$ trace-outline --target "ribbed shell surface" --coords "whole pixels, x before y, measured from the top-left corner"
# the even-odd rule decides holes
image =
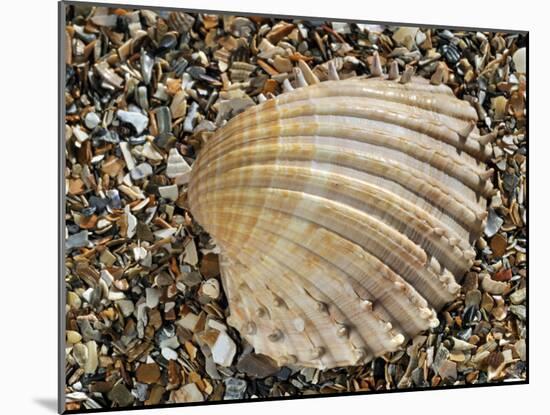
[[[188,191],[190,211],[220,247],[222,281],[231,308],[228,320],[258,352],[270,356],[279,363],[324,368],[360,364],[382,354],[397,350],[406,339],[438,324],[435,311],[456,297],[462,276],[471,266],[476,254],[471,244],[479,237],[486,215],[486,197],[493,191],[484,162],[492,150],[478,138],[476,111],[468,103],[457,99],[446,85],[435,86],[418,77],[405,84],[394,81],[359,78],[318,83],[279,95],[238,115],[215,133],[200,153],[194,165]]]

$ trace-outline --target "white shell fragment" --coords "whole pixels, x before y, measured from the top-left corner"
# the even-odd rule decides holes
[[[161,353],[163,357],[167,360],[177,360],[178,356],[177,352],[167,347],[165,347],[161,349]]]
[[[127,166],[130,171],[134,169],[136,166],[135,161],[131,153],[130,147],[129,143],[125,142],[121,142],[120,145],[121,152]]]
[[[98,115],[94,112],[89,112],[85,117],[84,121],[87,128],[92,129],[94,129],[101,121]]]
[[[146,301],[147,307],[152,308],[156,308],[159,303],[161,293],[160,292],[157,288],[146,288]]]
[[[393,34],[392,39],[401,44],[405,44],[408,38],[412,39],[410,40],[415,40],[419,29],[418,27],[414,27],[402,26]]]
[[[124,236],[128,238],[132,238],[135,235],[137,226],[137,219],[130,211],[130,206],[126,204],[124,211],[124,217],[126,225],[126,232]]]
[[[97,344],[94,340],[86,342],[87,352],[87,358],[86,362],[84,366],[85,373],[92,374],[97,370],[98,364],[98,359]]]
[[[187,101],[186,103],[187,96],[186,92],[182,90],[175,95],[170,106],[171,115],[175,119],[185,116],[187,109]]]
[[[185,250],[184,261],[189,264],[193,265],[197,265],[198,261],[198,255],[196,246],[193,240],[191,238],[185,246]]]
[[[138,112],[130,111],[118,110],[117,115],[118,119],[122,121],[132,125],[135,129],[138,135],[142,133],[148,125],[149,121],[148,117]]]
[[[127,317],[131,315],[134,311],[134,305],[132,301],[130,300],[119,300],[118,299],[117,304],[120,310],[124,317]]]
[[[74,126],[72,130],[73,134],[78,141],[82,143],[82,142],[86,141],[89,137],[89,135],[78,126]]]
[[[174,201],[178,198],[178,189],[177,185],[169,185],[167,186],[162,186],[158,187],[158,190],[161,197]]]
[[[210,278],[202,283],[199,293],[208,297],[212,299],[216,299],[219,297],[220,293],[220,286],[218,281],[214,278]]]
[[[131,170],[130,172],[132,180],[141,180],[152,175],[153,174],[153,170],[150,164],[146,163],[141,163]]]
[[[228,334],[224,331],[220,331],[216,339],[215,343],[211,346],[212,357],[214,362],[222,366],[227,367],[231,366],[232,361],[236,353],[236,346],[234,342]]]
[[[169,153],[167,163],[166,171],[166,175],[170,178],[174,178],[183,174],[187,173],[192,170],[189,165],[185,160],[179,153],[177,149],[172,148]]]
[[[146,142],[143,147],[142,154],[142,156],[154,161],[159,161],[163,160],[163,156],[156,150],[150,142]]]
[[[202,394],[195,383],[188,383],[183,386],[179,389],[171,392],[171,398],[175,403],[179,403],[200,402],[204,401],[204,398]]]
[[[223,285],[230,307],[229,321],[254,348],[256,353],[268,355],[280,363],[321,368],[362,364],[382,354],[398,350],[406,339],[439,324],[435,311],[458,296],[460,281],[476,256],[472,245],[484,229],[486,218],[486,198],[492,196],[491,170],[487,171],[484,161],[492,155],[492,145],[478,136],[476,110],[467,102],[457,99],[445,84],[434,85],[409,73],[391,82],[376,72],[373,77],[328,81],[299,87],[248,109],[220,128],[206,143],[193,166],[188,191],[189,208],[197,221],[208,231],[221,250],[220,267]],[[216,362],[230,363],[223,339],[212,350]],[[414,27],[406,34],[414,39]]]
[[[526,48],[525,47],[518,49],[513,55],[513,61],[515,65],[516,71],[519,73],[526,73]]]

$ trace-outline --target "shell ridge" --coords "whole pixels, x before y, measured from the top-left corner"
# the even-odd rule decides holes
[[[480,189],[480,176],[483,172],[468,164],[460,159],[421,142],[417,142],[413,146],[406,137],[388,135],[385,131],[367,131],[361,128],[353,128],[346,126],[338,126],[343,138],[350,139],[354,141],[363,142],[395,149],[419,160],[426,162],[447,174],[453,174],[465,184],[475,191],[482,190],[486,195],[492,187]],[[242,140],[239,133],[233,137],[241,140],[232,147],[225,148],[227,144],[232,144],[231,140],[220,145],[217,153],[212,154],[208,151],[215,146],[206,146],[203,158],[208,161],[213,158],[247,146],[262,139],[300,137],[293,131],[296,127],[303,127],[303,124],[293,124],[283,129],[278,128],[271,134],[258,135],[258,128],[251,131],[254,140]],[[327,136],[338,133],[329,123],[325,124],[321,122],[315,126],[318,135]],[[264,131],[270,131],[276,124],[271,124],[260,129]],[[423,153],[417,153],[418,147],[422,147]],[[470,176],[465,175],[464,169],[468,170]],[[448,162],[456,167],[448,166]],[[206,174],[206,171],[199,174]]]
[[[381,253],[370,252],[381,260],[382,253],[386,252],[394,256],[398,251],[401,258],[407,258],[407,260],[403,261],[410,270],[414,270],[423,276],[413,279],[412,273],[409,276],[413,281],[406,280],[411,283],[415,282],[422,285],[426,284],[434,289],[433,285],[435,282],[443,284],[445,290],[448,290],[448,285],[455,281],[443,278],[437,275],[442,271],[433,267],[432,263],[427,261],[425,251],[404,236],[397,232],[391,227],[379,220],[368,215],[362,211],[341,203],[327,200],[315,195],[308,195],[309,198],[316,199],[320,199],[319,204],[324,207],[330,205],[338,205],[343,209],[356,212],[361,215],[361,220],[357,219],[355,223],[355,227],[368,226],[368,231],[364,233],[368,236],[368,242],[361,243],[356,239],[350,239],[363,247],[367,243],[376,245],[380,244]],[[299,217],[313,222],[314,217],[313,213],[307,209],[302,212],[296,210],[292,211],[286,210],[278,210],[285,208],[271,206],[268,208],[289,214],[293,213]],[[328,224],[331,217],[336,218],[339,214],[337,209],[327,209],[327,213],[319,212],[321,215],[318,224]],[[428,277],[423,274],[424,267],[426,267],[426,271],[432,274]],[[412,252],[411,249],[417,249],[416,257],[411,256]],[[330,229],[339,234],[345,236],[332,227]],[[420,278],[425,278],[424,282],[419,281]],[[401,274],[397,268],[394,272]],[[255,206],[250,203],[249,207]],[[406,250],[402,245],[407,246]],[[386,231],[390,235],[385,235]],[[405,264],[401,266],[405,269]],[[385,240],[386,244],[381,243]],[[423,289],[424,295],[427,294]],[[447,301],[451,298],[446,297]],[[344,222],[343,218],[340,222]],[[373,234],[372,238],[369,234]],[[418,255],[422,255],[419,259]]]
[[[386,298],[384,308],[393,316],[394,322],[399,321],[398,315],[391,311],[391,304],[398,308],[400,313],[408,313],[402,302],[397,300],[400,295],[416,311],[412,314],[425,312],[426,305],[422,303],[421,297],[414,288],[380,261],[362,248],[341,236],[331,233],[325,229],[302,221],[304,225],[316,230],[307,239],[301,238],[296,244],[309,252],[326,261],[327,265],[340,269],[350,280],[354,280],[363,285],[367,282],[372,281],[371,288],[365,287],[368,292],[379,298]],[[363,262],[363,267],[357,268],[352,260],[347,267],[338,262],[338,258],[327,261],[321,253],[326,244],[345,246],[348,251],[354,255],[355,259]],[[282,238],[286,239],[287,243],[294,243],[292,238],[304,234],[292,230],[290,224],[284,225],[283,220],[277,219],[266,223],[262,221],[257,222],[257,227],[263,231],[275,234]],[[382,282],[388,281],[389,293],[393,291],[393,295],[384,296],[383,291],[377,294],[371,290],[377,288],[375,281]],[[369,271],[373,276],[369,278],[361,278],[361,268]],[[419,321],[412,319],[405,322],[409,324],[415,324]],[[419,330],[415,326],[412,331]],[[296,218],[290,221],[297,222]],[[427,328],[426,323],[422,328]],[[271,225],[275,222],[279,225]],[[405,332],[411,332],[411,328]]]
[[[275,267],[278,267],[282,265],[276,258],[272,258],[271,256],[268,256],[268,260],[271,264],[270,268],[267,269],[268,272],[272,272],[273,266],[274,268],[274,263],[279,265],[275,265]],[[314,301],[320,302],[320,300],[315,299],[313,296],[309,295],[310,298]],[[279,274],[284,278],[287,278],[285,274],[287,273],[281,273],[283,274]],[[327,297],[324,294],[323,297],[326,301]],[[362,346],[367,346],[363,339],[364,345]],[[291,269],[290,271],[292,274],[294,273]],[[314,344],[312,341],[311,343],[312,347]],[[318,342],[318,344],[323,344],[322,342]],[[249,257],[252,262],[253,258]],[[244,254],[248,256],[247,252]],[[309,317],[307,318],[311,321]],[[287,272],[289,271],[287,268]]]
[[[282,344],[287,352],[284,354],[289,354],[293,347],[287,347],[294,344],[293,336],[291,336],[287,325],[284,321],[284,314],[281,313],[282,310],[278,310],[276,307],[272,307],[266,304],[262,303],[262,307],[268,309],[271,316],[280,315],[278,320],[270,319],[273,324],[272,333],[278,325],[285,328],[284,332],[285,334],[285,341],[281,342],[272,342],[277,344],[279,349]],[[261,278],[257,278],[258,282],[261,282],[265,286],[259,286],[259,283],[256,283],[256,278],[248,278],[248,281],[253,284],[254,291],[251,290],[250,297],[258,297],[253,295],[254,292],[258,293],[264,290],[272,291],[268,288],[267,281],[265,281]],[[263,266],[263,261],[258,261],[254,262],[251,262],[251,266],[246,268],[250,274],[254,274],[253,270],[258,266]],[[292,293],[282,287],[282,290],[289,296],[285,297],[288,301],[294,303],[292,297]],[[307,333],[297,333],[294,335],[302,335],[309,341],[312,347],[314,344]],[[250,335],[246,337],[251,341],[252,344],[258,345],[258,340],[252,340]],[[269,344],[261,345],[269,350]],[[248,257],[248,254],[241,252],[238,255],[244,255]],[[303,311],[298,307],[299,311],[302,311],[301,317],[304,317]],[[260,352],[262,351],[259,347],[256,351]],[[295,309],[292,313],[296,313]],[[254,320],[258,322],[258,319]],[[235,327],[239,329],[241,327]]]
[[[240,176],[244,170],[262,170],[266,172],[277,172],[270,175],[271,188],[281,186],[273,186],[273,180],[286,178],[286,189],[290,183],[295,183],[295,187],[299,187],[301,183],[308,182],[312,189],[323,191],[331,191],[333,196],[343,197],[355,203],[359,202],[364,203],[370,202],[371,208],[376,208],[375,204],[380,205],[378,209],[389,215],[407,229],[414,225],[426,235],[420,239],[425,243],[429,241],[437,247],[439,252],[445,257],[447,263],[451,264],[455,263],[460,266],[464,266],[463,259],[463,246],[469,248],[467,241],[461,240],[455,232],[430,214],[417,208],[406,200],[394,194],[369,183],[361,182],[348,177],[333,175],[328,176],[325,172],[317,170],[313,173],[306,168],[272,165],[263,165],[261,169],[250,166],[238,168]],[[224,177],[225,186],[218,187],[218,192],[224,188],[230,187],[238,187],[240,183],[236,186],[229,180],[231,173],[226,173]],[[249,181],[245,184],[252,188],[265,187],[265,183]],[[338,187],[338,183],[345,183],[345,189],[349,189],[348,195],[343,193],[343,189]],[[452,243],[450,238],[454,238],[458,243]],[[430,229],[439,229],[440,231],[434,232]]]
[[[215,135],[212,141],[213,145],[240,131],[251,128],[255,125],[262,125],[278,120],[286,120],[299,117],[317,115],[336,115],[382,122],[395,125],[410,131],[427,135],[434,139],[451,145],[477,159],[485,159],[490,156],[479,142],[471,138],[464,139],[455,131],[433,119],[427,119],[403,112],[399,113],[393,110],[374,108],[363,105],[336,105],[332,103],[322,105],[310,104],[292,107],[279,107],[277,114],[263,114],[256,120],[250,120],[244,117],[239,124],[230,129],[224,129]],[[254,114],[256,118],[259,114]]]
[[[468,226],[470,230],[477,229],[478,216],[483,213],[478,205],[462,197],[453,190],[446,190],[440,182],[413,168],[391,159],[386,159],[360,152],[321,144],[313,144],[291,143],[285,141],[279,144],[255,145],[229,152],[219,158],[224,166],[217,174],[225,173],[242,164],[241,158],[252,159],[247,165],[255,165],[275,163],[281,160],[287,161],[296,160],[309,160],[313,154],[317,161],[350,168],[362,172],[367,172],[392,181],[406,187],[420,197],[435,205],[441,210],[448,209],[453,218]],[[420,190],[425,184],[433,189],[424,191]]]
[[[257,248],[271,259],[277,262],[283,269],[287,269],[291,274],[295,274],[299,276],[293,269],[286,265],[284,259],[288,256],[286,252],[281,252],[279,247],[272,247],[268,252],[265,245],[261,243],[261,240],[258,240]],[[324,291],[324,286],[317,287],[314,283],[310,275],[302,275],[302,280],[310,290],[312,289],[317,290],[322,294],[323,300],[321,300],[327,302],[331,295]],[[377,323],[375,324],[382,326],[388,322],[378,314],[372,314],[372,316],[376,318]],[[332,306],[338,308],[336,302],[332,302]],[[245,231],[239,230],[234,231],[240,233],[245,233]],[[336,285],[331,288],[336,290]],[[393,337],[385,334],[390,339]],[[277,257],[276,257],[271,254],[277,254]],[[366,344],[370,344],[366,340],[365,338]],[[368,337],[374,341],[374,338]],[[365,323],[367,321],[361,320]],[[373,326],[372,328],[377,326]]]
[[[477,115],[472,107],[468,104],[464,107],[459,105],[460,109],[467,109],[470,115],[464,114],[464,111],[456,111],[456,114],[450,114],[442,112],[430,110],[427,104],[423,106],[419,105],[420,101],[418,99],[423,97],[416,96],[417,101],[401,101],[397,99],[388,99],[384,96],[376,96],[362,93],[364,88],[355,88],[350,92],[346,89],[336,91],[332,94],[312,94],[299,100],[279,104],[280,109],[300,109],[311,105],[324,107],[330,109],[357,105],[357,109],[370,108],[375,108],[380,111],[388,112],[392,112],[396,114],[409,114],[415,118],[432,122],[436,126],[449,128],[455,132],[464,129],[472,123],[477,121]],[[456,104],[449,104],[449,108],[456,109]]]

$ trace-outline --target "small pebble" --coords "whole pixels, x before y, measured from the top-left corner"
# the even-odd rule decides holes
[[[78,343],[73,346],[73,351],[72,349],[73,356],[80,367],[84,368],[88,359],[88,350],[87,346],[81,343]]]
[[[200,293],[210,298],[211,299],[217,299],[220,295],[220,286],[219,281],[214,278],[211,278],[203,282],[200,288]]]
[[[92,374],[96,372],[99,363],[98,356],[97,344],[94,340],[86,342],[87,354],[87,359],[84,367],[85,373]]]
[[[453,380],[457,378],[457,365],[454,361],[448,360],[444,360],[441,364],[438,371],[439,375],[444,379],[448,379]]]
[[[71,291],[67,292],[67,303],[71,308],[78,309],[81,307],[82,302],[79,296],[75,293]]]
[[[84,121],[87,128],[91,130],[98,126],[101,120],[100,119],[98,115],[94,112],[89,112],[85,117]]]
[[[88,246],[89,242],[88,237],[88,230],[84,230],[80,232],[72,235],[67,238],[66,243],[65,245],[67,250],[69,250],[75,248],[79,248]]]
[[[153,384],[160,380],[161,373],[159,367],[156,363],[148,363],[146,364],[140,364],[136,372],[136,379],[140,382],[148,384]]]
[[[180,118],[185,116],[187,111],[187,95],[185,91],[181,91],[176,94],[172,100],[170,107],[171,114],[174,119]]]
[[[510,311],[518,317],[519,317],[520,320],[526,320],[527,314],[526,307],[523,305],[511,305],[510,307]]]
[[[166,175],[171,178],[173,178],[191,171],[191,167],[189,165],[185,160],[180,154],[176,148],[172,148],[169,153],[167,162]]]
[[[66,339],[68,344],[75,344],[80,342],[82,338],[82,336],[77,331],[71,330],[67,330],[66,333]]]
[[[160,343],[160,347],[163,348],[165,347],[173,349],[177,349],[180,345],[180,344],[177,337],[175,336],[171,336],[173,337],[170,337],[161,341]]]
[[[522,288],[514,292],[510,295],[510,300],[513,304],[517,305],[522,303],[525,301],[526,297],[526,288]]]
[[[163,357],[167,360],[176,360],[178,359],[178,355],[177,352],[172,349],[167,347],[163,347],[161,350],[161,353]]]
[[[502,269],[494,274],[493,273],[492,279],[496,281],[508,281],[512,279],[512,270],[508,268],[509,269]]]
[[[171,398],[174,402],[178,403],[201,402],[205,400],[202,394],[195,383],[190,383],[183,386],[179,389],[171,393]]]
[[[132,180],[141,180],[152,175],[153,174],[153,170],[150,164],[148,163],[142,163],[133,168],[130,173]]]
[[[437,373],[438,373],[440,368],[449,356],[450,354],[449,350],[442,345],[437,349],[437,350],[432,366],[433,370]]]
[[[492,297],[487,293],[484,293],[482,298],[481,307],[488,312],[492,312],[490,311],[492,310],[494,305],[494,301]]]
[[[395,31],[392,37],[395,41],[402,44],[406,44],[407,39],[411,39],[415,41],[417,33],[420,29],[417,27],[402,26],[404,27],[400,27],[396,32]]]
[[[512,58],[517,72],[522,73],[526,73],[526,48],[524,47],[519,49],[513,54]]]
[[[159,193],[161,197],[165,198],[172,201],[176,201],[178,197],[178,189],[177,185],[169,185],[167,186],[162,186],[158,188]]]
[[[108,398],[119,406],[121,407],[128,406],[132,404],[134,400],[133,396],[123,383],[120,383],[113,387],[113,388],[108,394]]]
[[[133,314],[134,310],[134,303],[130,300],[119,300],[118,299],[117,304],[120,310],[124,317],[127,317]]]
[[[490,208],[485,229],[484,232],[486,236],[490,238],[491,237],[497,233],[504,222],[504,220],[497,215],[497,214],[494,210]]]
[[[475,306],[479,306],[482,296],[481,292],[478,290],[472,290],[467,293],[465,297],[465,307]]]
[[[245,380],[231,377],[226,379],[225,380],[225,389],[224,400],[229,400],[242,399],[246,390],[247,384]]]
[[[526,355],[527,351],[525,339],[521,339],[517,341],[514,347],[519,356],[522,361],[526,361]]]
[[[74,137],[81,143],[87,140],[88,140],[89,136],[87,133],[78,126],[77,126],[75,127],[74,127],[72,132],[73,132]]]
[[[502,256],[506,252],[507,242],[506,238],[504,237],[500,234],[497,234],[492,237],[490,244],[491,248],[494,256],[498,257]]]
[[[143,79],[144,83],[147,85],[151,82],[152,72],[153,67],[154,63],[154,60],[148,53],[147,54],[143,48],[140,56],[141,72]]]
[[[156,288],[146,288],[146,301],[147,307],[152,308],[156,308],[159,303],[161,292]]]
[[[131,111],[117,110],[117,116],[120,120],[124,122],[132,125],[135,129],[136,134],[141,134],[147,127],[149,123],[149,118],[146,116],[138,112]]]
[[[182,282],[186,285],[190,287],[193,287],[199,284],[202,280],[202,278],[200,274],[196,271],[192,271],[188,272],[184,272],[182,276]]]
[[[167,51],[176,47],[177,43],[177,38],[173,33],[169,33],[165,35],[164,35],[160,41],[159,44],[159,49],[158,47],[157,53],[162,53]]]
[[[508,288],[508,284],[503,282],[492,279],[489,275],[485,275],[481,281],[481,285],[483,290],[491,294],[495,294],[499,295],[504,293],[504,291]]]
[[[239,360],[237,364],[237,370],[248,375],[249,376],[257,378],[264,378],[272,375],[278,372],[279,368],[274,360],[266,356],[259,354],[249,353],[242,356]]]
[[[232,363],[234,357],[236,353],[236,346],[234,342],[228,334],[224,331],[220,331],[217,337],[215,342],[211,348],[212,356],[214,362],[222,366],[229,367]]]
[[[148,393],[149,389],[148,385],[142,383],[136,382],[134,386],[135,386],[135,390],[136,396],[137,399],[142,402],[146,400],[149,394]]]

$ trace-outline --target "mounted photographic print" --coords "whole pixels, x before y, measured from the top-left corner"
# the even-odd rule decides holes
[[[357,21],[335,21],[328,18],[247,14],[61,1],[60,6],[60,359],[60,412],[79,412],[176,406],[234,401],[272,400],[478,386],[527,382],[527,72],[528,32]]]

